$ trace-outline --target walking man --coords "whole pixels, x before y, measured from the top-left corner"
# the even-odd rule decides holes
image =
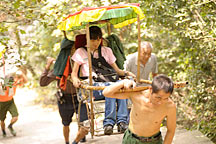
[[[136,92],[129,92],[119,93],[118,91],[123,88],[126,89],[133,87],[137,84],[130,80],[124,80],[109,86],[104,89],[103,93],[105,97],[109,97],[121,99],[130,99],[133,103],[130,116],[130,121],[128,129],[125,131],[123,139],[122,144],[135,144],[133,143],[140,144],[171,144],[174,136],[176,125],[176,106],[170,98],[171,93],[172,94],[174,86],[171,79],[164,75],[159,75],[153,78],[152,86],[147,90]],[[167,131],[163,143],[160,130],[160,126],[165,117],[167,122]]]

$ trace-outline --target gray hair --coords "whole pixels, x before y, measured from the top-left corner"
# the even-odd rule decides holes
[[[153,47],[152,44],[150,42],[144,41],[142,42],[141,43],[141,47],[145,45],[146,47],[151,49],[152,51]]]

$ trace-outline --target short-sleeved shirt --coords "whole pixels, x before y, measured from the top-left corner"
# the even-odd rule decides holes
[[[150,57],[145,65],[145,67],[141,62],[140,65],[140,78],[143,79],[148,80],[150,79],[149,76],[151,72],[154,73],[158,73],[158,68],[156,55],[153,53],[151,53],[151,57]],[[137,52],[132,54],[128,56],[127,55],[127,59],[125,63],[125,70],[129,71],[135,74],[136,76],[137,74],[137,62],[138,54]]]
[[[78,48],[73,55],[72,58],[73,61],[78,63],[81,67],[82,76],[89,76],[89,68],[88,59],[88,55],[87,51],[83,48]],[[112,48],[102,46],[101,49],[101,53],[104,58],[109,65],[110,63],[110,65],[115,63],[116,59],[116,58],[113,53],[111,49]],[[98,58],[98,53],[95,52],[93,55],[94,58]]]

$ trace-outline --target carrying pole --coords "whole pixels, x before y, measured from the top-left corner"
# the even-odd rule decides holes
[[[68,38],[67,37],[66,31],[63,31],[64,37],[64,38]]]
[[[90,37],[89,26],[89,22],[86,26],[86,32],[87,48],[88,55],[89,71],[89,85],[91,86],[93,85],[92,76],[92,63],[91,58],[90,43]],[[91,125],[90,123],[91,127],[91,135],[93,139],[94,133],[94,120],[93,105],[93,92],[94,91],[90,90],[90,96],[91,112]]]
[[[140,32],[141,34],[140,29],[140,20],[139,15],[137,15],[137,19],[138,31],[138,51],[137,66],[137,81],[140,82],[140,59],[141,45],[141,38],[140,34],[141,36]]]
[[[111,25],[108,21],[107,26],[108,36],[112,35],[111,34]]]

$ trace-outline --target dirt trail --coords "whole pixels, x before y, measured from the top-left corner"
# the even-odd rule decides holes
[[[58,111],[48,108],[44,108],[40,105],[33,105],[33,101],[37,95],[33,90],[25,89],[18,89],[17,94],[14,98],[18,108],[19,114],[19,118],[18,122],[14,126],[14,128],[17,132],[17,136],[13,137],[7,129],[7,137],[5,138],[2,137],[2,133],[0,131],[0,144],[58,144],[64,144],[64,137],[63,139],[61,120],[59,116]],[[173,144],[213,144],[212,142],[198,131],[188,131],[184,129],[177,129],[175,135]],[[121,139],[122,141],[123,134],[117,135],[97,137],[91,138],[90,133],[87,137],[87,142],[84,144],[111,144],[109,143],[117,144],[121,144]],[[70,137],[71,143],[74,138],[77,131],[77,123],[73,122],[70,126],[71,130]],[[9,114],[6,121],[6,125],[10,124],[9,123]],[[161,128],[163,136],[165,132],[165,128]]]

